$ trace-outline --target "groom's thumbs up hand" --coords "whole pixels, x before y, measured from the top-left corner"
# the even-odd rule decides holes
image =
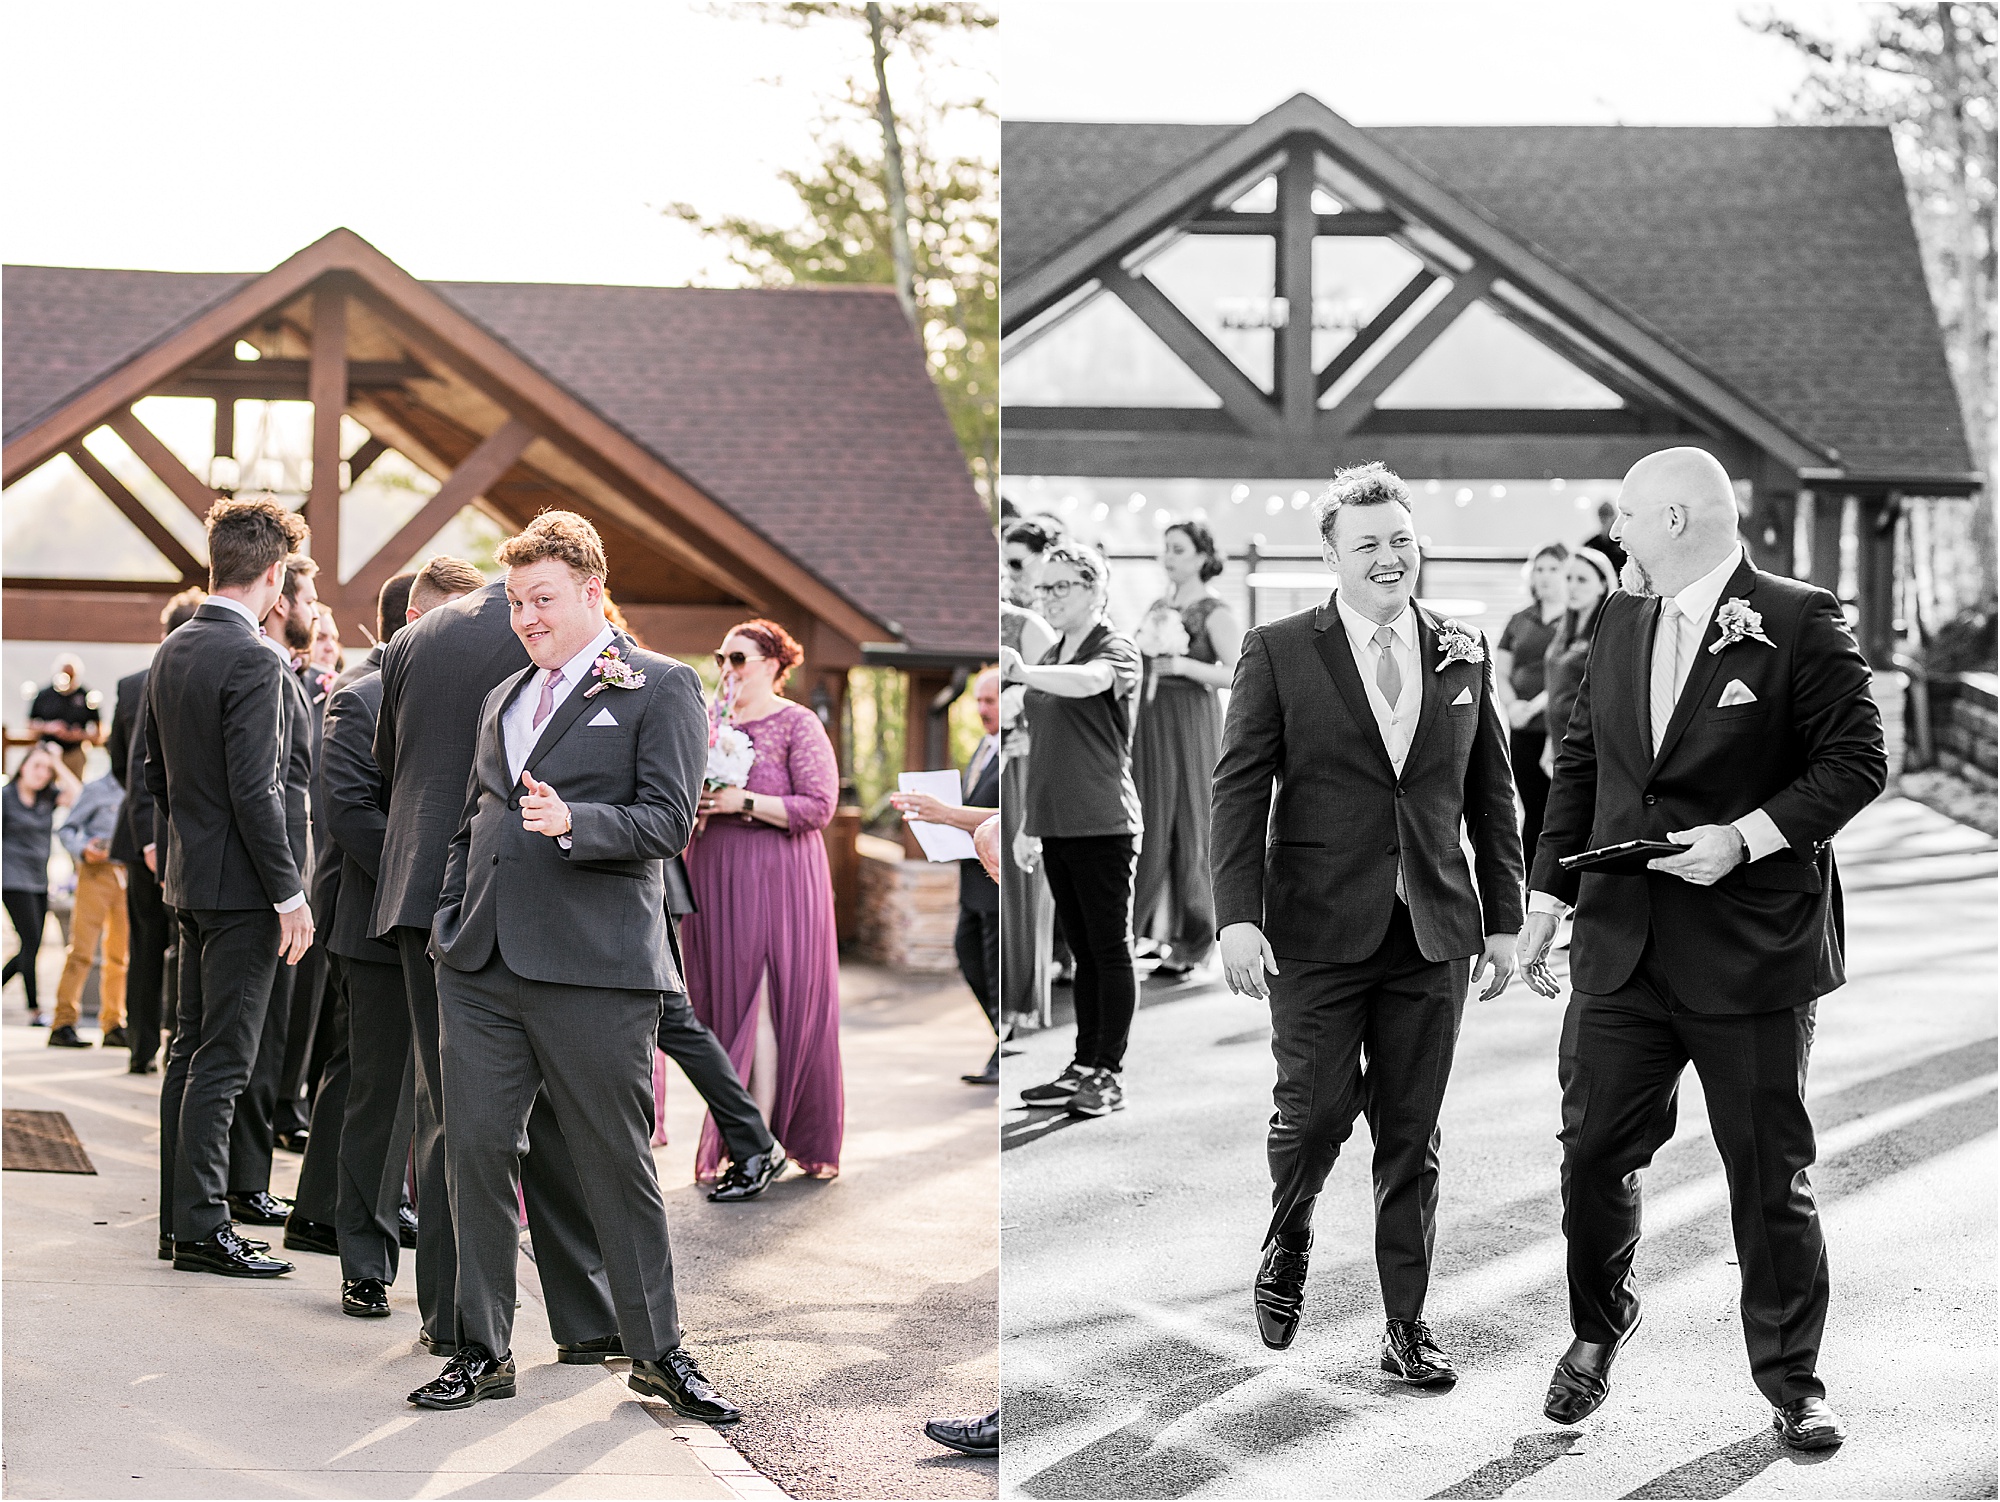
[[[569,834],[572,826],[570,811],[553,789],[524,771],[521,778],[522,786],[528,790],[521,800],[521,810],[524,828],[529,831],[555,837]]]

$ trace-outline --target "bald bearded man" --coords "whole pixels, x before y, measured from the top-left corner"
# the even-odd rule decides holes
[[[1679,448],[1647,457],[1626,475],[1612,534],[1627,548],[1626,587],[1606,602],[1553,778],[1518,956],[1531,987],[1548,998],[1558,993],[1546,959],[1560,914],[1576,904],[1568,1005],[1560,1043],[1564,1220],[1574,1341],[1556,1367],[1544,1411],[1557,1423],[1575,1423],[1604,1402],[1612,1360],[1640,1323],[1630,1267],[1640,1232],[1639,1172],[1674,1132],[1678,1081],[1691,1061],[1702,1081],[1714,1138],[1725,1165],[1742,1284],[1741,1315],[1753,1379],[1771,1404],[1778,1437],[1796,1449],[1830,1449],[1845,1437],[1815,1369],[1828,1300],[1828,1267],[1808,1171],[1816,1150],[1803,1092],[1817,998],[1844,982],[1842,905],[1830,840],[1883,789],[1888,765],[1868,671],[1835,598],[1821,588],[1757,570],[1737,541],[1734,491],[1723,467],[1705,451]],[[1688,847],[1628,876],[1564,870],[1562,857],[1641,837]]]

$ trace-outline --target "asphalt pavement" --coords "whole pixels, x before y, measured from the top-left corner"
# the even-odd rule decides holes
[[[1256,1337],[1249,1294],[1270,1203],[1263,1144],[1273,1075],[1266,1008],[1210,984],[1147,987],[1126,1068],[1129,1109],[1094,1123],[1018,1108],[1016,1091],[1053,1075],[1068,1058],[1068,1029],[1027,1036],[1006,1063],[1002,1128],[1004,1494],[1039,1498],[1212,1497],[1989,1497],[1996,1496],[1995,1367],[1996,1085],[1995,845],[1991,838],[1902,799],[1883,800],[1857,819],[1838,844],[1847,897],[1849,985],[1821,1001],[1809,1092],[1821,1152],[1814,1178],[1829,1247],[1834,1290],[1820,1369],[1851,1436],[1837,1453],[1802,1456],[1777,1444],[1743,1352],[1725,1186],[1694,1072],[1683,1080],[1678,1133],[1646,1176],[1646,1234],[1635,1263],[1647,1324],[1619,1359],[1607,1405],[1579,1427],[1557,1427],[1539,1412],[1549,1372],[1568,1339],[1560,1222],[1555,1061],[1561,1008],[1516,986],[1496,1002],[1469,1006],[1444,1113],[1440,1218],[1429,1318],[1465,1374],[1450,1392],[1415,1392],[1388,1381],[1376,1366],[1382,1315],[1372,1256],[1366,1122],[1358,1124],[1321,1200],[1302,1334],[1290,1352],[1269,1352]]]
[[[842,974],[848,1132],[841,1178],[823,1184],[788,1175],[752,1204],[713,1207],[691,1180],[699,1102],[678,1071],[669,1071],[669,1146],[657,1149],[688,1346],[747,1417],[729,1432],[686,1421],[625,1388],[623,1362],[580,1368],[556,1363],[531,1258],[523,1255],[516,1341],[520,1396],[455,1413],[422,1413],[403,1399],[441,1365],[419,1348],[411,1263],[391,1292],[392,1318],[362,1321],[339,1314],[337,1261],[299,1253],[294,1275],[265,1283],[181,1273],[155,1258],[159,1076],[130,1076],[121,1050],[50,1050],[10,992],[0,1039],[7,1107],[65,1111],[98,1169],[96,1176],[10,1172],[0,1179],[0,1297],[4,1297],[3,1493],[23,1497],[820,1497],[993,1497],[998,1466],[943,1452],[920,1434],[925,1417],[990,1410],[996,1393],[997,1177],[993,1090],[963,1086],[957,1075],[983,1062],[992,1037],[962,983],[853,966]],[[275,1192],[288,1194],[300,1160],[281,1152]],[[45,990],[52,992],[60,950],[42,953]]]

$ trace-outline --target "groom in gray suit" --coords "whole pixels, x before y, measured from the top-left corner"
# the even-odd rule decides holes
[[[438,1379],[409,1395],[421,1407],[459,1408],[516,1390],[510,1344],[515,1298],[520,1150],[537,1093],[544,1090],[577,1166],[603,1255],[633,1390],[664,1399],[684,1415],[720,1425],[739,1419],[681,1346],[664,1207],[650,1154],[652,1054],[663,992],[683,990],[667,932],[663,864],[687,846],[704,769],[706,724],[698,678],[683,664],[643,651],[608,625],[604,610],[605,555],[596,529],[574,512],[549,511],[500,548],[512,624],[533,664],[501,682],[483,702],[465,814],[450,847],[435,923],[447,1190],[457,1233],[457,1350]]]

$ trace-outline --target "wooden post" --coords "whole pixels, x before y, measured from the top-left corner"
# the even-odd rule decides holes
[[[235,420],[235,398],[228,396],[219,396],[214,400],[213,449],[214,456],[234,458]],[[209,478],[213,478],[213,467]]]
[[[1856,640],[1872,666],[1881,671],[1892,666],[1896,645],[1895,612],[1896,523],[1900,508],[1900,496],[1869,497],[1859,504],[1857,518],[1857,593],[1860,616]]]
[[[932,702],[951,685],[952,673],[947,669],[922,668],[906,670],[905,770],[936,770],[945,765],[944,752],[933,729]],[[901,833],[906,855],[914,859],[925,859],[906,823]]]
[[[1317,396],[1312,361],[1313,326],[1314,148],[1309,138],[1294,138],[1288,145],[1285,161],[1277,177],[1279,230],[1276,240],[1275,293],[1287,300],[1286,322],[1275,331],[1273,385],[1286,428],[1302,433],[1310,431]]]
[[[340,595],[340,526],[341,484],[340,421],[348,402],[346,295],[338,286],[321,285],[315,292],[308,383],[309,398],[313,406],[312,481],[305,508],[307,521],[312,530],[314,551],[329,585],[328,594]]]
[[[1812,583],[1839,594],[1842,524],[1846,497],[1829,491],[1815,491],[1811,495],[1809,576]]]
[[[1751,511],[1742,528],[1745,544],[1751,558],[1760,569],[1789,576],[1795,573],[1794,547],[1798,496],[1795,492],[1767,490],[1760,484],[1753,492]]]

